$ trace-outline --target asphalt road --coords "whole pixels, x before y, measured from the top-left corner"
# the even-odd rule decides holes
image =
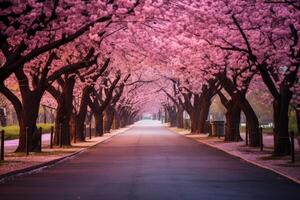
[[[166,200],[182,200],[186,199],[205,200],[210,199],[214,200],[223,199],[233,200],[262,199],[272,200],[281,199],[300,199],[300,186],[270,171],[256,167],[241,160],[187,138],[176,134],[162,127],[159,122],[147,121],[141,121],[133,128],[81,154],[75,158],[56,165],[39,173],[24,176],[0,185],[0,200],[13,200],[17,199],[36,200],[58,199],[65,200],[71,199],[98,200],[125,199],[155,200],[159,199]]]

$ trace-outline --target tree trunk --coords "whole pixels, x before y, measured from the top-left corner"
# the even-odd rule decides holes
[[[113,125],[114,123],[114,129],[119,129],[120,127],[120,119],[119,114],[116,110],[114,113],[114,120]]]
[[[76,117],[76,131],[77,139],[80,141],[85,141],[85,121],[87,114],[88,103],[91,91],[92,91],[92,87],[90,86],[86,86],[83,90],[81,99],[79,111]]]
[[[201,103],[200,107],[201,107],[200,111],[199,122],[199,132],[201,133],[205,133],[206,130],[205,130],[207,118],[208,116],[211,103],[211,98],[207,97],[208,98],[201,99]]]
[[[173,106],[168,106],[168,107],[167,109],[170,123],[170,127],[176,127],[177,125],[177,121],[176,108]]]
[[[129,119],[128,112],[128,111],[124,109],[124,110],[120,112],[119,117],[120,115],[120,127],[122,128],[126,127],[127,124],[128,126],[128,119],[129,121],[128,117]]]
[[[7,121],[4,110],[3,108],[0,108],[0,125],[3,127],[7,126]]]
[[[40,100],[41,99],[36,97],[38,96],[33,94],[27,93],[29,94],[23,95],[23,108],[20,116],[18,117],[19,119],[20,132],[19,145],[16,151],[19,152],[25,152],[26,150],[26,128],[28,128],[28,132],[29,150],[31,152],[40,152],[41,150],[39,149],[40,143],[39,132],[36,125],[37,120],[39,111]]]
[[[113,123],[114,117],[114,112],[115,112],[113,107],[108,107],[105,112],[107,117],[107,119],[105,125],[105,132],[108,132],[109,133],[111,129]]]
[[[183,118],[183,114],[184,110],[182,106],[178,106],[177,113],[177,127],[180,128],[184,128]]]
[[[195,110],[194,110],[190,116],[191,122],[191,133],[201,133],[199,132],[200,122],[200,112]]]
[[[240,101],[240,106],[242,106],[242,109],[246,117],[247,129],[248,129],[249,137],[249,146],[256,147],[260,145],[260,140],[259,123],[256,114],[252,108],[249,102],[245,98],[241,100]]]
[[[165,123],[166,123],[170,122],[169,115],[168,117],[168,112],[166,107],[164,107],[165,117]]]
[[[161,121],[161,109],[159,109],[158,114],[158,120]]]
[[[129,119],[129,125],[131,125],[135,123],[137,121],[138,121],[137,113],[139,112],[133,111],[135,112],[130,112],[129,117],[130,121]]]
[[[70,135],[70,140],[74,140],[75,136],[77,140],[77,115],[74,113],[72,113],[70,119],[69,125]]]
[[[256,147],[260,145],[260,141],[259,122],[257,116],[252,107],[248,101],[243,95],[239,95],[238,97],[236,96],[232,98],[234,99],[238,99],[240,100],[235,100],[233,101],[238,102],[239,107],[240,106],[246,117],[246,121],[249,135],[249,146]]]
[[[300,132],[300,109],[296,109],[296,114],[297,128],[299,134]]]
[[[55,125],[55,126],[54,144],[57,145],[61,144],[60,143],[60,140],[62,139],[62,145],[70,146],[71,144],[70,128],[71,122],[71,115],[68,116],[68,114],[65,115],[68,105],[64,105],[63,103],[59,102],[58,101],[57,116],[56,114]],[[60,137],[60,131],[62,131],[62,138],[61,138]],[[72,105],[71,108],[72,110]]]
[[[239,130],[240,122],[241,108],[236,104],[233,102],[231,102],[231,105],[227,107],[226,117],[225,136],[225,141],[242,141],[242,139],[240,135],[240,128]]]
[[[191,133],[200,133],[200,119],[201,103],[201,97],[200,99],[199,95],[195,95],[193,104],[195,105],[193,107],[190,111],[189,109],[189,113],[191,121]]]
[[[105,130],[107,129],[106,124],[107,126],[107,119],[108,121],[107,115],[105,111],[102,112],[103,120],[102,126],[103,132],[103,134],[108,132]]]
[[[246,121],[249,134],[249,145],[253,147],[259,146],[260,142],[259,124],[257,116],[248,100],[246,98],[246,93],[244,90],[243,92],[239,91],[230,79],[223,75],[219,75],[219,79],[227,93],[229,94],[232,100],[238,104],[244,113],[246,117]]]
[[[63,90],[57,101],[58,104],[56,117],[55,122],[55,130],[54,143],[55,145],[59,145],[61,140],[62,145],[66,146],[70,146],[71,144],[71,138],[70,131],[71,133],[70,127],[71,121],[70,123],[73,107],[73,106],[71,102],[73,101],[73,91],[75,83],[75,77],[73,76],[66,80],[62,89]],[[60,130],[61,131],[63,132],[60,134]],[[63,137],[61,138],[60,139],[60,135]]]
[[[103,128],[103,113],[97,113],[99,112],[95,113],[94,112],[95,124],[96,134],[99,136],[103,136],[104,133]]]
[[[87,111],[86,110],[85,114],[79,115],[77,116],[76,121],[76,130],[77,140],[80,141],[85,141],[85,136],[86,138],[85,131],[85,119]]]
[[[276,100],[273,102],[274,114],[274,124],[275,128],[274,139],[274,154],[279,156],[288,155],[290,154],[290,144],[288,128],[289,121],[288,110],[289,106],[289,102],[288,98],[283,95],[281,95],[281,100],[280,102]]]

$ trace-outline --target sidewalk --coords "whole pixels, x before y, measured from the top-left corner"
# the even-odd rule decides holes
[[[14,153],[11,151],[5,153],[5,161],[0,163],[0,183],[5,179],[14,177],[24,173],[28,173],[31,171],[46,167],[60,161],[74,156],[79,153],[83,152],[83,151],[109,139],[131,128],[132,125],[125,128],[117,129],[119,130],[114,130],[109,133],[104,134],[104,136],[100,137],[94,137],[90,140],[88,139],[84,142],[78,142],[70,147],[65,147],[61,148],[55,147],[52,149],[49,148],[49,144],[43,148],[41,153],[32,153],[32,151],[28,157],[23,153]],[[14,146],[16,141],[7,142],[6,148]],[[49,136],[45,135],[45,141],[47,141],[47,136],[49,142]]]
[[[290,156],[280,157],[276,157],[272,156],[273,148],[273,144],[274,144],[272,135],[264,135],[264,150],[260,152],[260,148],[249,147],[245,145],[245,141],[237,142],[224,142],[224,138],[208,137],[208,134],[191,134],[189,130],[174,128],[166,127],[175,132],[184,136],[195,140],[202,143],[218,149],[256,165],[260,167],[268,169],[288,178],[300,184],[300,147],[297,141],[295,140],[296,163],[291,163],[291,159]],[[242,133],[241,135],[244,139],[246,135]]]
[[[19,139],[14,139],[12,140],[5,140],[4,147],[5,145],[5,152],[11,152],[15,151],[16,147],[17,148],[19,141]],[[50,144],[50,133],[44,133],[46,134],[42,134],[42,141],[43,147],[45,146],[49,146]]]

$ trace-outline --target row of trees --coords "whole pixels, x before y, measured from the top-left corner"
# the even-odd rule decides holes
[[[111,63],[109,52],[100,49],[104,39],[120,30],[119,26],[126,26],[126,22],[118,22],[135,16],[134,10],[139,4],[139,0],[130,2],[118,1],[77,1],[73,2],[56,0],[44,1],[29,1],[22,3],[13,0],[1,2],[1,22],[0,45],[1,49],[0,60],[1,64],[0,71],[0,91],[13,106],[17,114],[20,128],[20,136],[19,145],[16,151],[24,152],[26,148],[26,132],[28,132],[30,151],[38,151],[39,138],[36,123],[40,106],[42,101],[55,105],[57,109],[55,124],[55,145],[61,141],[63,145],[71,145],[71,140],[75,137],[79,140],[85,141],[84,131],[83,131],[88,109],[92,110],[95,120],[96,132],[100,137],[105,131],[110,131],[114,119],[117,128],[132,123],[137,113],[134,104],[127,103],[128,99],[122,95],[126,84],[129,80],[131,74],[119,67],[110,67]],[[106,113],[106,123],[103,122],[103,113]]]
[[[47,91],[55,98],[58,110],[56,132],[60,129],[65,132],[65,144],[69,143],[69,132],[76,132],[79,139],[83,139],[83,122],[89,108],[93,111],[99,134],[103,134],[103,112],[111,125],[113,112],[116,120],[121,112],[133,117],[139,111],[151,110],[156,113],[162,101],[171,116],[171,124],[181,126],[183,109],[190,115],[192,132],[199,133],[204,132],[206,119],[213,97],[218,95],[227,111],[226,141],[240,141],[239,124],[241,111],[245,114],[251,146],[259,146],[259,120],[247,96],[252,93],[259,93],[262,100],[273,106],[275,154],[280,155],[289,154],[290,146],[288,131],[288,109],[292,106],[299,112],[300,98],[299,70],[300,62],[299,22],[300,14],[298,2],[284,1],[237,1],[185,0],[181,1],[143,0],[84,1],[78,0],[72,2],[60,0],[42,1],[32,1],[22,4],[14,0],[1,3],[1,44],[0,92],[15,106],[21,128],[19,152],[24,150],[25,128],[29,126],[31,150],[36,150],[37,137],[35,124],[39,106]],[[10,90],[16,83],[19,88],[18,93]]]
[[[298,2],[284,1],[214,1],[203,1],[187,1],[177,2],[171,5],[166,3],[161,3],[161,12],[159,16],[162,20],[161,24],[150,24],[151,29],[147,29],[147,34],[151,37],[155,37],[155,41],[149,41],[141,40],[138,45],[151,47],[151,56],[153,60],[162,60],[168,69],[166,70],[159,69],[159,73],[165,84],[157,89],[165,94],[172,103],[166,101],[165,106],[169,116],[171,125],[182,126],[182,110],[186,110],[191,119],[191,132],[200,133],[204,132],[206,119],[213,97],[218,95],[226,110],[226,126],[225,141],[237,141],[241,140],[239,129],[241,112],[245,113],[249,137],[249,146],[259,146],[259,120],[247,96],[255,93],[260,95],[261,101],[265,101],[273,108],[274,136],[275,145],[273,154],[280,155],[286,155],[290,153],[289,127],[289,108],[295,109],[299,124],[300,87],[299,80],[300,74],[299,70],[300,64],[299,20],[300,14]],[[160,30],[172,30],[167,33]]]

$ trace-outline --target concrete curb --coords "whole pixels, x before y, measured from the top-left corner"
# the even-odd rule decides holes
[[[120,134],[126,131],[131,129],[134,126],[132,125],[119,132],[109,137],[104,140],[100,141],[93,145],[80,150],[71,154],[49,161],[39,164],[35,165],[25,168],[17,170],[3,174],[0,175],[0,184],[13,180],[18,177],[25,176],[25,175],[38,173],[45,169],[55,166],[55,165],[65,161],[71,159],[84,152],[91,148],[92,148]]]
[[[174,130],[172,130],[167,127],[165,127],[169,130],[177,134],[185,137],[198,142],[202,144],[206,145],[210,147],[224,152],[230,155],[238,158],[258,167],[263,168],[267,170],[269,170],[286,178],[298,184],[300,184],[300,181],[288,175],[270,167],[263,165],[259,163],[245,158],[239,155],[237,155],[229,151],[225,150],[221,148],[205,142],[203,141],[198,140],[179,133]]]
[[[37,173],[43,170],[44,169],[51,167],[58,163],[62,162],[65,160],[71,159],[71,158],[76,156],[77,154],[81,153],[87,149],[83,149],[76,152],[66,156],[56,159],[46,162],[36,165],[31,166],[26,168],[21,169],[10,172],[0,175],[0,183],[4,183],[11,180],[15,179],[17,177],[24,176],[24,175]],[[93,147],[92,145],[91,147]]]

